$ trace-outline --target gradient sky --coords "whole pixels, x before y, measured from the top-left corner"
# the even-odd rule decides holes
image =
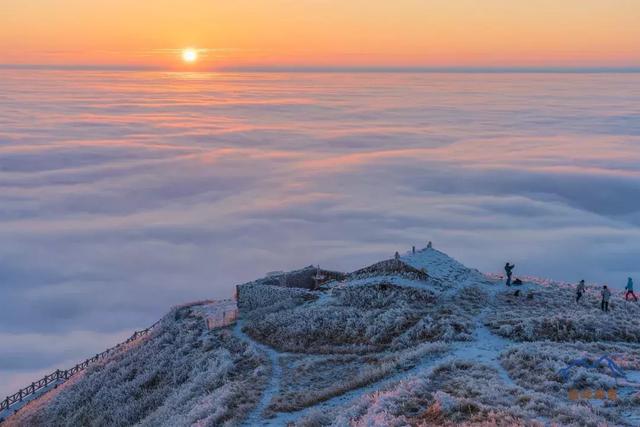
[[[203,56],[195,68],[262,66],[502,66],[636,67],[640,65],[640,3],[636,0],[544,0],[535,1],[491,0],[355,0],[345,1],[323,0],[179,0],[99,0],[2,0],[0,4],[0,64],[62,64],[119,65],[184,68],[179,59],[180,49],[190,46],[200,48]]]

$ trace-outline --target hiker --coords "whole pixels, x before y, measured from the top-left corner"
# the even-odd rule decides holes
[[[508,261],[505,265],[504,269],[506,273],[507,277],[506,285],[511,287],[511,283],[512,271],[515,266],[514,264],[510,264]]]
[[[627,291],[625,295],[625,300],[627,300],[628,302],[629,296],[633,297],[634,301],[638,303],[638,299],[634,293],[633,288],[633,281],[631,277],[629,277],[628,280],[625,290]]]
[[[576,289],[576,303],[578,303],[585,291],[585,281],[583,280],[581,280],[577,286]]]
[[[604,285],[602,290],[601,292],[602,298],[601,305],[601,309],[604,313],[609,311],[609,300],[611,295],[610,291],[606,285]]]

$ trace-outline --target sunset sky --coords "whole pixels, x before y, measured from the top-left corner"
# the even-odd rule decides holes
[[[501,271],[506,260],[517,264],[516,275],[548,277],[573,283],[606,284],[620,292],[630,276],[640,281],[640,0],[0,0],[0,369],[0,399],[41,377],[106,349],[159,319],[172,306],[190,301],[230,298],[237,284],[263,277],[267,271],[289,271],[311,264],[346,273],[433,241],[434,247],[483,272]],[[352,70],[452,70],[457,72],[348,73]],[[342,73],[284,72],[280,71],[336,70]],[[523,73],[532,69],[565,72]]]
[[[542,0],[531,2],[508,0],[399,0],[392,1],[276,0],[240,0],[228,1],[206,0],[110,0],[3,0],[0,4],[0,64],[108,65],[208,69],[236,67],[387,67],[391,66],[424,67],[640,67],[640,3],[636,0]],[[181,58],[181,51],[188,47],[198,48],[199,60],[187,65]]]

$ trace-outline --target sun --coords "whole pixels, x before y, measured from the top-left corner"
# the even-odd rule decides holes
[[[184,62],[191,63],[195,62],[198,58],[198,53],[196,49],[191,48],[187,48],[182,51],[182,58]]]

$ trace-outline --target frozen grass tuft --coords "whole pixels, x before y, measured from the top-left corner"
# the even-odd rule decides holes
[[[283,361],[283,381],[280,394],[275,398],[270,407],[272,411],[286,412],[299,410],[380,380],[390,375],[410,369],[419,361],[429,357],[435,357],[443,354],[448,350],[448,346],[442,343],[425,343],[409,350],[397,352],[363,356],[352,355],[322,356],[291,356]]]
[[[594,342],[611,341],[640,342],[640,329],[634,326],[640,316],[640,305],[622,300],[613,301],[610,313],[603,313],[599,308],[599,302],[596,289],[591,289],[579,304],[575,304],[575,289],[565,286],[550,286],[544,287],[536,287],[532,290],[533,298],[529,299],[524,296],[515,297],[510,293],[498,294],[496,302],[496,311],[487,320],[487,324],[496,334],[518,341],[532,341],[549,340],[559,342],[583,341]]]
[[[472,362],[449,361],[439,365],[430,373],[414,376],[387,389],[366,395],[346,407],[338,408],[332,413],[312,413],[298,422],[297,426],[429,426],[433,425],[450,426],[469,425],[504,426],[540,426],[554,422],[563,425],[595,427],[620,422],[615,411],[598,410],[542,393],[509,386],[501,382],[497,372],[489,367]]]
[[[386,283],[377,283],[333,289],[333,298],[329,301],[310,303],[268,312],[256,311],[247,313],[246,332],[256,339],[282,351],[313,353],[362,353],[404,348],[428,341],[462,341],[470,339],[474,326],[470,313],[454,301],[438,302],[430,291],[411,288],[404,288]]]
[[[82,378],[62,390],[50,400],[49,404],[20,412],[10,419],[7,425],[24,426],[76,426],[80,425],[103,426],[176,426],[199,425],[203,426],[238,425],[250,409],[256,405],[269,373],[262,357],[236,338],[227,330],[208,331],[199,316],[193,316],[189,307],[175,309],[164,318],[161,324],[145,342],[88,369]]]

